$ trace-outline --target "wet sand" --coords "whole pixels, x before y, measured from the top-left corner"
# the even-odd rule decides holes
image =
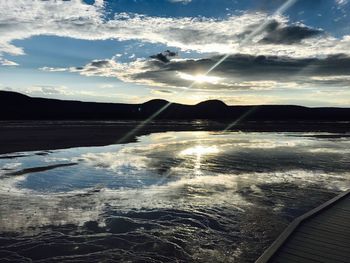
[[[119,143],[123,143],[135,141],[137,136],[150,134],[155,132],[176,131],[195,131],[199,130],[214,131],[222,131],[227,127],[228,123],[201,120],[197,121],[156,121],[149,124],[134,132],[133,131],[140,121],[4,121],[0,122],[0,154],[4,154],[23,151],[50,150],[76,147],[95,146],[102,146]],[[337,122],[335,123],[325,122],[247,122],[236,125],[229,130],[236,131],[278,132],[318,132],[341,133],[348,137],[345,133],[350,132],[350,122]]]

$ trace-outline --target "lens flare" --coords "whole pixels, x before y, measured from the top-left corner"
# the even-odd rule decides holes
[[[242,46],[250,44],[253,38],[262,33],[270,22],[272,18],[281,15],[294,5],[298,0],[287,0],[270,16],[261,24],[246,37],[240,42],[236,52],[237,53]],[[123,142],[132,136],[141,129],[147,124],[153,120],[169,107],[173,102],[169,102],[157,111],[138,125],[117,142]],[[228,58],[231,54],[226,54],[220,59],[211,67],[205,72],[200,79],[203,79],[204,76],[208,77],[209,74]],[[242,120],[256,109],[247,111],[242,117],[228,125],[224,130],[225,131],[235,126],[238,122]],[[194,86],[198,82],[193,81],[188,88],[183,90],[179,95],[183,94]]]

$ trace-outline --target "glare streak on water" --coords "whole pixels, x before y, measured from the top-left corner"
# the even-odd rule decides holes
[[[101,260],[161,262],[175,261],[184,262],[227,262],[232,261],[251,262],[262,252],[292,219],[327,200],[350,186],[350,137],[335,136],[329,137],[318,134],[284,133],[251,133],[229,132],[220,133],[200,132],[163,132],[140,137],[137,143],[99,147],[89,147],[40,152],[31,152],[0,156],[0,251],[0,258],[7,258],[17,262],[26,262],[30,260],[44,260],[41,262],[59,262],[70,261],[97,262]]]

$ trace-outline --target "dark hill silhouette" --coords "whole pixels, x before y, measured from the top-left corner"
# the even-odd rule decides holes
[[[204,101],[199,103],[194,106],[199,107],[219,107],[217,108],[222,107],[220,108],[224,107],[228,107],[227,106],[223,101],[217,100],[206,100],[208,101]]]
[[[30,97],[16,92],[4,91],[0,91],[0,120],[75,120],[80,119],[84,120],[91,119],[145,119],[169,103],[164,100],[153,100],[140,104],[102,103],[62,100]],[[251,113],[244,119],[251,120],[277,121],[308,120],[331,121],[341,121],[350,120],[350,108],[334,108],[328,107],[316,108],[312,108],[290,105],[272,105],[250,106],[228,106],[224,102],[217,100],[211,100],[192,105],[186,105],[173,103],[157,116],[158,119],[180,119],[185,120],[192,119],[235,120],[249,111]]]

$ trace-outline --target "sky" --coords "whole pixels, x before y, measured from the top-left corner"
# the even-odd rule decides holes
[[[31,96],[86,101],[133,103],[140,103],[153,99],[163,99],[173,102],[192,104],[211,99],[219,99],[230,105],[289,104],[317,107],[321,106],[350,107],[350,1],[345,0],[85,0],[0,0],[0,89],[20,92]]]

